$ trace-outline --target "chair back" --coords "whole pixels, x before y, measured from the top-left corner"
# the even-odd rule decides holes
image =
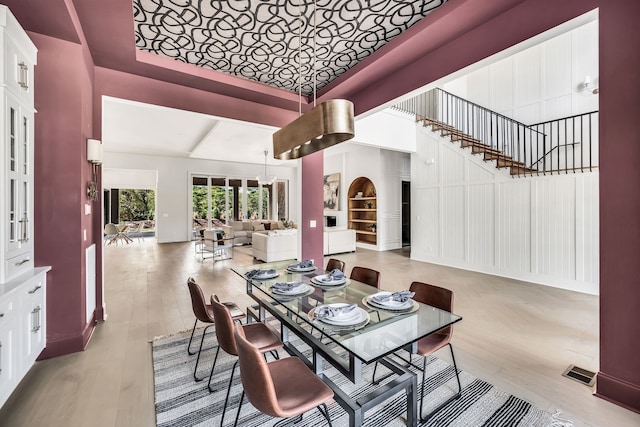
[[[214,320],[209,311],[206,304],[206,300],[203,293],[201,288],[195,281],[192,277],[188,277],[187,283],[190,293],[193,311],[196,318],[202,322],[213,323]]]
[[[338,269],[344,273],[345,267],[346,266],[345,262],[337,259],[332,258],[328,260],[326,268],[326,271],[330,272],[335,269]]]
[[[227,307],[220,303],[218,298],[216,295],[212,295],[210,299],[215,323],[215,330],[218,343],[221,348],[227,353],[231,355],[238,355],[236,343],[234,336],[234,324],[233,319],[229,310]]]
[[[268,415],[275,417],[281,417],[283,412],[277,398],[276,392],[268,365],[258,348],[252,345],[245,337],[244,331],[241,325],[235,325],[234,336],[237,346],[239,360],[240,374],[243,387],[248,400],[258,410]]]
[[[118,234],[118,230],[115,224],[111,223],[107,223],[109,224],[105,224],[105,226],[104,231],[106,235],[114,235]]]
[[[413,281],[410,286],[410,291],[415,293],[413,299],[417,301],[449,312],[453,312],[454,295],[451,290],[421,282]],[[446,335],[451,339],[453,328],[450,326],[438,332],[439,334]]]
[[[380,272],[366,267],[355,266],[352,270],[350,276],[351,279],[361,282],[376,288],[380,288]]]

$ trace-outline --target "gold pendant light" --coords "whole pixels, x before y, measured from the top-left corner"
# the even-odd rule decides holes
[[[316,106],[316,48],[315,44],[316,34],[316,4],[314,0],[313,17],[313,108],[302,116],[301,111],[301,84],[302,78],[301,55],[302,38],[301,33],[302,25],[300,3],[298,5],[300,22],[298,35],[299,39],[299,112],[300,116],[295,120],[273,134],[273,148],[274,158],[285,160],[296,159],[324,149],[354,137],[354,107],[352,102],[344,99],[328,100]]]

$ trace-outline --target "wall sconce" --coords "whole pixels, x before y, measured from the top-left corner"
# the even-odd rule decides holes
[[[89,182],[87,186],[87,197],[93,201],[98,201],[97,180],[97,169],[100,164],[102,164],[103,156],[103,146],[100,140],[94,139],[87,139],[87,159],[92,165],[92,181]]]
[[[588,74],[584,79],[583,83],[581,84],[582,88],[583,91],[587,91],[592,93],[593,94],[598,94],[599,92],[599,88],[592,82],[591,78]]]

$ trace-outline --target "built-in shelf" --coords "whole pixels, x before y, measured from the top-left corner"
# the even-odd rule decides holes
[[[356,241],[358,242],[377,245],[377,199],[375,187],[369,179],[364,177],[359,177],[352,182],[348,192],[348,228],[356,230]]]

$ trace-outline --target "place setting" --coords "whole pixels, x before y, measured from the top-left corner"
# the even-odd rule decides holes
[[[418,303],[412,299],[415,293],[408,290],[401,291],[395,292],[382,291],[372,295],[365,296],[363,299],[363,303],[368,307],[378,310],[383,310],[395,313],[403,313],[401,314],[411,313],[417,311],[419,307]]]
[[[309,320],[313,323],[318,322],[329,326],[333,329],[344,330],[353,330],[361,328],[368,324],[370,320],[368,312],[356,304],[340,303],[335,303],[318,306],[312,309],[307,313]]]
[[[337,289],[348,285],[348,280],[342,271],[338,269],[335,269],[327,274],[318,275],[311,278],[311,283],[316,286],[326,288]]]
[[[269,289],[272,294],[284,297],[296,297],[310,295],[313,291],[313,287],[309,286],[309,285],[299,281],[294,281],[292,282],[278,282],[270,286]]]
[[[253,269],[244,274],[247,279],[258,280],[267,280],[272,279],[279,276],[279,273],[274,269]]]
[[[312,260],[304,260],[300,262],[288,265],[286,270],[293,273],[306,273],[314,271],[317,269]]]

